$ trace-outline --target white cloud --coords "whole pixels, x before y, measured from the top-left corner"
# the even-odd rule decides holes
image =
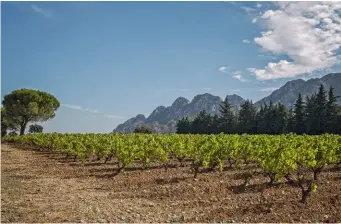
[[[266,88],[260,89],[257,91],[266,92],[272,92],[280,88],[273,87],[269,87],[271,88]]]
[[[105,115],[105,118],[112,119],[124,119],[124,117],[123,116],[113,115]]]
[[[233,75],[233,78],[237,79],[242,82],[245,82],[246,81],[241,74],[235,74],[237,75]]]
[[[267,51],[275,54],[288,56],[291,60],[280,60],[274,63],[270,62],[262,69],[255,70],[254,73],[259,80],[266,80],[295,77],[299,75],[320,71],[330,68],[339,63],[341,58],[336,52],[341,46],[341,4],[337,2],[278,2],[278,10],[268,10],[261,14],[260,18],[268,30],[262,32],[260,37],[254,38],[254,42]]]
[[[233,78],[237,79],[242,82],[243,82],[247,81],[243,78],[241,71],[236,71],[234,72],[233,73]]]
[[[249,40],[245,39],[244,38],[243,43],[250,44],[252,42]]]
[[[62,107],[68,108],[70,109],[83,111],[93,113],[99,113],[99,111],[97,109],[85,108],[81,106],[77,105],[65,104],[61,104]]]
[[[36,4],[32,4],[31,7],[31,9],[37,13],[42,14],[43,16],[47,18],[51,18],[52,16],[52,15],[51,11],[45,9],[41,9],[43,8],[37,6]]]
[[[232,92],[240,92],[240,89],[233,89]]]
[[[242,72],[237,70],[233,71],[229,68],[231,67],[227,67],[223,66],[224,67],[220,67],[219,70],[220,72],[224,73],[231,74],[233,78],[237,79],[242,82],[246,82],[247,80],[244,79],[242,75]]]
[[[209,88],[205,87],[207,88],[203,88],[203,90],[208,91],[209,91],[213,88]]]
[[[219,68],[219,72],[226,73],[230,72],[229,71],[229,67],[228,67],[223,66]]]
[[[261,8],[262,6],[262,4],[258,3],[256,5],[257,8]]]

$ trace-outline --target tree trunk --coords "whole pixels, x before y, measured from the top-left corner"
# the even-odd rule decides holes
[[[28,122],[25,122],[21,125],[20,130],[20,135],[24,135],[27,123]]]

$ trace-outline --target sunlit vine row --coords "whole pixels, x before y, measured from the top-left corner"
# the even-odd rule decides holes
[[[326,134],[317,136],[288,134],[284,135],[183,135],[174,134],[162,135],[138,134],[60,134],[56,133],[50,134],[45,133],[20,136],[6,136],[3,141],[20,145],[29,146],[45,150],[49,150],[65,154],[81,161],[94,158],[106,162],[111,158],[115,158],[119,164],[118,171],[123,170],[137,160],[146,168],[152,162],[157,162],[167,166],[171,160],[175,159],[183,166],[185,161],[189,161],[196,178],[201,168],[208,168],[213,169],[218,168],[221,172],[226,164],[237,166],[248,164],[256,164],[269,178],[269,184],[284,178],[289,184],[299,187],[302,191],[302,201],[305,202],[307,197],[316,190],[319,175],[326,166],[341,164],[341,136]],[[253,174],[250,170],[245,175],[245,187]]]

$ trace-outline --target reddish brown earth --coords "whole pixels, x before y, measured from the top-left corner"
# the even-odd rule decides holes
[[[341,174],[340,169],[326,170],[322,174],[317,193],[313,194],[306,205],[299,204],[300,190],[283,183],[270,188],[264,186],[268,179],[260,175],[253,178],[245,192],[238,191],[238,187],[243,181],[238,178],[245,169],[223,171],[222,175],[218,172],[200,173],[195,180],[188,167],[180,168],[171,168],[166,171],[162,168],[152,167],[146,170],[128,168],[125,172],[113,177],[112,173],[116,166],[113,161],[108,164],[96,162],[74,162],[64,156],[52,153],[20,149],[7,145],[1,144],[1,222],[8,222],[149,222],[341,222]]]

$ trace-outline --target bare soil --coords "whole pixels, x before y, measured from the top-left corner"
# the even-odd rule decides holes
[[[240,186],[243,181],[240,174],[251,168],[239,169],[228,169],[222,173],[216,172],[200,173],[195,180],[188,167],[171,168],[167,170],[155,165],[143,170],[136,166],[132,166],[116,176],[112,175],[117,167],[114,161],[107,164],[98,161],[82,163],[58,154],[17,148],[2,144],[1,149],[1,222],[99,222],[272,222],[341,222],[341,169],[328,169],[322,172],[317,192],[310,197],[307,205],[300,204],[300,190],[284,183],[280,183],[272,187],[267,187],[266,183],[268,179],[260,175],[253,177],[245,191],[240,190]]]

